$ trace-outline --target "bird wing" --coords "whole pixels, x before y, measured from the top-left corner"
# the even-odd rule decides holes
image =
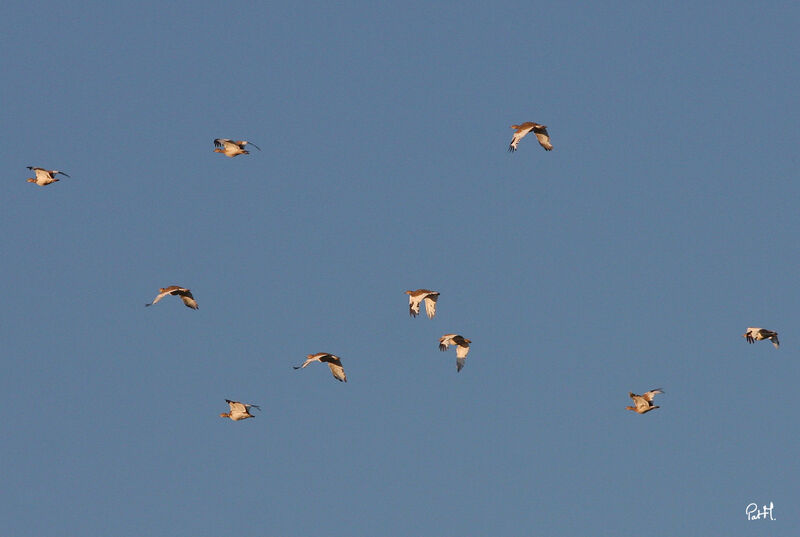
[[[780,343],[779,342],[777,333],[773,333],[773,335],[768,338],[773,344],[776,349],[779,348]]]
[[[415,317],[419,314],[420,310],[420,304],[422,297],[409,294],[409,312],[410,316]]]
[[[439,347],[440,351],[446,351],[450,344],[454,344],[453,338],[457,334],[446,334],[439,339]]]
[[[236,142],[232,140],[228,139],[215,139],[213,144],[217,147],[223,147],[226,151],[230,150],[241,149],[243,148]]]
[[[146,304],[146,306],[150,306],[154,305],[160,301],[163,297],[171,293],[167,290],[163,292],[158,294],[151,303]]]
[[[195,310],[199,309],[199,306],[195,299],[190,295],[188,296],[181,295],[181,299],[184,304],[188,307]]]
[[[327,355],[327,353],[317,353],[313,354],[307,355],[306,359],[302,365],[298,366],[293,366],[294,369],[300,369],[304,368],[311,363],[315,361],[321,361],[321,358]]]
[[[753,344],[755,341],[754,334],[757,329],[751,328],[753,327],[748,327],[743,335],[748,343]]]
[[[512,137],[508,150],[512,152],[517,150],[518,142],[523,138],[529,133],[533,126],[524,126],[524,124],[515,131]]]
[[[650,404],[644,397],[636,394],[631,394],[630,396],[632,399],[637,410],[644,410],[649,408]]]
[[[457,361],[456,359],[457,367],[457,372],[461,372],[459,371],[464,367],[465,363],[465,358],[463,357],[459,357],[457,354]]]
[[[333,376],[338,380],[342,382],[347,382],[346,375],[340,361],[338,359],[334,362],[329,360],[328,364]]]
[[[49,180],[53,179],[53,174],[48,170],[41,168],[33,168],[34,173],[35,172],[37,180]]]
[[[662,389],[654,389],[652,390],[647,392],[641,395],[641,397],[649,403],[650,402],[651,402],[656,394],[662,394],[664,393]]]
[[[262,150],[255,144],[251,142],[247,141],[242,141],[240,142],[242,149],[244,146],[245,145],[251,145],[260,151]]]
[[[179,288],[171,292],[171,294],[180,296],[183,303],[188,307],[194,309],[200,309],[190,290],[183,288]]]
[[[457,358],[466,358],[466,357],[469,352],[470,348],[469,343],[463,342],[465,343],[459,343],[456,348]]]
[[[310,359],[306,359],[302,365],[297,366],[293,366],[293,369],[298,370],[296,369],[301,369],[307,366],[311,361]]]
[[[426,295],[424,300],[425,302],[425,307],[427,316],[432,319],[436,313],[436,303],[438,299],[438,293],[433,293]]]
[[[70,178],[71,177],[67,174],[61,171],[57,170],[50,171],[53,175],[60,174],[66,177]]]
[[[547,129],[545,125],[541,125],[535,128],[534,127],[534,132],[540,144],[545,150],[549,151],[553,149]]]
[[[231,413],[247,413],[247,406],[241,402],[229,400],[226,399],[226,401],[229,405]]]
[[[326,353],[320,353],[319,357],[319,361],[327,363],[334,377],[339,381],[346,382],[346,375],[342,366],[340,358],[334,355]]]

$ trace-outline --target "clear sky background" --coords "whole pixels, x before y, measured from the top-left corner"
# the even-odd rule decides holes
[[[800,374],[798,114],[800,8],[796,2],[402,2],[139,2],[127,4],[9,2],[2,14],[2,261],[0,534],[11,536],[375,536],[796,535],[800,528],[800,464],[795,390]],[[528,120],[548,124],[555,150],[546,153],[530,135],[509,155],[510,125]],[[423,287],[441,291],[436,319],[409,318],[405,290]],[[341,355],[349,383],[337,383],[323,364],[293,372],[308,352]],[[466,367],[457,375],[454,351],[439,353],[436,339],[451,331],[473,340]],[[212,152],[216,136],[251,140],[264,150],[231,159]],[[625,410],[629,394],[661,387],[660,410],[641,416]],[[189,286],[201,306],[194,312],[172,297],[147,310],[159,286]],[[257,418],[240,422],[220,419],[228,398],[262,405]],[[61,169],[72,176],[45,188],[27,184],[28,166]],[[747,345],[741,335],[748,325],[778,330],[783,346]],[[747,522],[744,508],[773,501],[775,521]]]

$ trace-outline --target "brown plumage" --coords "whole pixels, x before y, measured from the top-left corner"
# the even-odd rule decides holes
[[[471,340],[467,339],[460,335],[456,334],[444,334],[439,340],[439,351],[446,351],[450,345],[456,345],[457,361],[457,373],[464,367],[467,354],[469,353]]]
[[[550,151],[553,149],[546,126],[533,122],[526,122],[519,125],[512,125],[511,128],[515,130],[508,150],[511,152],[517,151],[518,142],[530,132],[533,131],[536,136],[539,143],[546,151]]]
[[[151,306],[159,302],[164,297],[168,295],[179,296],[185,305],[190,308],[197,310],[199,307],[192,294],[189,289],[174,285],[164,288],[160,288],[159,293],[151,303],[144,304],[147,306]]]
[[[259,405],[241,403],[241,402],[229,400],[225,399],[231,409],[226,413],[221,413],[219,417],[229,418],[234,421],[237,421],[249,418],[254,418],[255,416],[250,413],[248,409],[253,408],[260,409]]]
[[[347,379],[340,358],[329,353],[308,354],[305,361],[301,366],[292,366],[295,370],[304,368],[312,362],[322,362],[327,363],[334,378],[342,382],[347,382]]]
[[[761,328],[753,327],[748,327],[746,332],[741,337],[745,337],[748,343],[752,344],[756,341],[760,341],[766,339],[770,340],[773,344],[775,348],[779,348],[778,332],[777,332]]]
[[[634,394],[633,392],[629,392],[629,396],[633,401],[635,406],[626,406],[626,409],[642,414],[661,407],[652,404],[653,399],[656,394],[664,394],[663,390],[659,388],[660,389],[654,389],[641,395]]]
[[[436,303],[440,293],[435,291],[431,291],[426,289],[419,289],[415,291],[408,290],[404,292],[409,295],[409,312],[410,316],[415,317],[419,315],[420,311],[420,304],[424,299],[425,305],[426,313],[429,318],[434,318],[436,311]]]
[[[236,141],[229,139],[215,139],[214,142],[215,147],[214,152],[221,153],[231,158],[243,154],[249,154],[249,151],[245,150],[245,145],[251,145],[260,151],[259,147],[253,143],[245,140]]]
[[[54,176],[58,174],[68,177],[71,177],[65,173],[58,170],[47,170],[43,168],[29,166],[26,168],[35,172],[35,178],[27,178],[27,182],[34,183],[40,186],[45,186],[60,180]]]

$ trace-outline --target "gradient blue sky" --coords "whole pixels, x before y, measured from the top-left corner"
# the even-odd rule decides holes
[[[2,534],[12,536],[459,536],[516,535],[789,536],[800,529],[800,470],[795,389],[799,375],[798,122],[800,6],[795,2],[455,2],[235,3],[213,2],[27,2],[7,3],[2,16],[2,252],[3,310],[2,323]],[[510,124],[531,120],[548,124],[555,150],[546,154],[531,136],[509,155]],[[408,318],[406,290],[422,287],[441,291],[437,318]],[[341,355],[350,382],[340,385],[322,365],[293,371],[306,354],[323,351]],[[454,352],[438,353],[437,338],[455,331],[474,341],[465,369],[456,375]],[[251,139],[264,150],[232,160],[212,152],[214,137]],[[642,416],[625,411],[628,393],[663,387],[659,410]],[[145,310],[160,286],[191,287],[201,307],[193,312],[172,298]],[[258,418],[236,423],[218,418],[227,397],[262,405]],[[65,170],[72,177],[44,188],[25,183],[29,165]],[[747,345],[741,335],[748,325],[779,330],[783,346]],[[774,501],[776,521],[747,522],[744,507]]]

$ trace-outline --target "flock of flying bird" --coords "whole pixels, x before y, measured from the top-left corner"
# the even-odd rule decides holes
[[[541,146],[547,151],[551,151],[553,147],[546,126],[533,122],[525,122],[519,125],[511,125],[514,132],[508,148],[508,152],[515,152],[520,141],[532,131]],[[432,319],[436,313],[436,305],[440,292],[424,289],[405,291],[409,298],[409,315],[416,318],[424,301],[426,315]],[[323,352],[308,355],[301,365],[293,366],[294,370],[302,369],[314,362],[327,363],[334,378],[341,382],[348,382],[340,357],[332,354]],[[445,334],[439,340],[439,349],[444,352],[451,346],[456,346],[456,365],[458,373],[464,367],[466,358],[469,352],[471,340],[457,334]],[[245,147],[250,145],[261,151],[257,145],[249,141],[218,138],[213,141],[215,147],[214,152],[223,154],[230,158],[251,153]],[[197,310],[199,307],[190,290],[181,286],[174,285],[160,289],[156,297],[144,306],[152,306],[168,295],[178,296],[187,307]],[[633,400],[634,406],[626,406],[626,409],[642,414],[661,407],[652,403],[655,395],[664,393],[662,389],[658,388],[646,392],[640,395],[630,392],[629,397]],[[258,405],[225,399],[230,408],[229,412],[220,414],[221,417],[237,421],[255,417],[250,411],[251,408],[260,409]],[[27,181],[44,187],[60,180],[57,175],[71,177],[62,171],[28,166],[35,174],[35,178],[28,178]],[[763,340],[770,340],[775,348],[779,348],[778,332],[756,327],[748,327],[743,335],[750,344]]]

